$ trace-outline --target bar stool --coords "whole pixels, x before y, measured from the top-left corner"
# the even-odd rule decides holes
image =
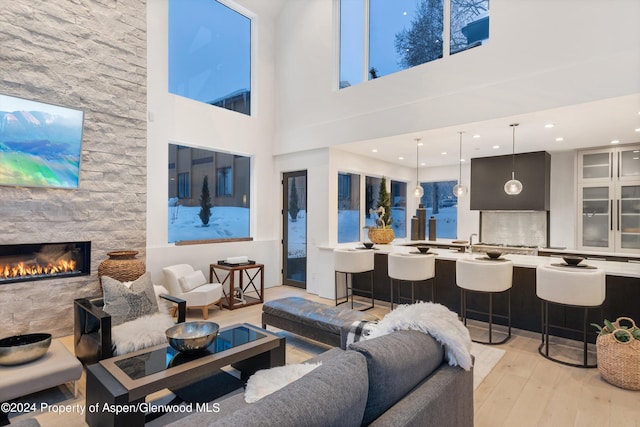
[[[512,285],[513,267],[513,262],[505,259],[491,260],[487,260],[465,259],[461,258],[456,261],[456,284],[461,290],[461,317],[465,325],[467,324],[467,312],[473,312],[481,314],[488,315],[489,325],[489,341],[472,340],[476,342],[491,345],[502,344],[511,338],[511,306],[510,293]],[[489,294],[489,311],[485,312],[467,309],[467,292],[473,292]],[[506,337],[502,340],[493,342],[493,317],[507,318],[508,330]],[[507,315],[498,315],[493,313],[493,296],[507,291]]]
[[[415,282],[431,280],[431,301],[435,303],[435,286],[434,282],[435,272],[435,254],[418,254],[396,253],[390,253],[388,257],[388,275],[390,279],[390,286],[391,294],[390,296],[391,310],[393,310],[394,298],[393,288],[395,279],[400,283],[405,282],[411,282],[411,304],[415,303],[414,288]],[[402,299],[399,285],[398,290],[398,304]]]
[[[546,358],[555,362],[570,366],[588,368],[595,368],[598,364],[588,364],[587,355],[587,336],[588,314],[589,308],[597,308],[601,306],[606,296],[606,280],[604,270],[594,267],[590,268],[586,267],[580,268],[565,266],[541,265],[536,268],[536,294],[541,300],[542,328],[542,341],[538,349],[539,353]],[[578,330],[549,324],[548,307],[549,303],[565,306],[584,308],[584,316],[582,333],[583,339],[583,363],[574,363],[562,360],[549,356],[549,326],[570,331],[581,332]]]
[[[371,296],[371,305],[358,309],[361,310],[366,310],[374,307],[373,282],[374,258],[374,254],[373,250],[363,249],[364,250],[346,249],[342,249],[336,248],[334,252],[335,288],[335,306],[348,302],[350,296],[351,298],[351,308],[354,309],[353,280],[353,275],[367,273],[369,277],[370,285],[370,291],[359,289],[357,291]],[[346,290],[346,296],[345,300],[339,302],[338,291],[338,280],[339,274],[344,274]]]

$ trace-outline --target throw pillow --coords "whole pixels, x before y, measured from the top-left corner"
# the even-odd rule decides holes
[[[248,379],[245,392],[245,401],[248,403],[253,403],[295,381],[322,364],[320,363],[308,363],[287,365],[258,371]]]
[[[111,315],[112,319],[112,326],[118,325],[123,323],[140,317],[158,312],[158,307],[150,273],[147,272],[137,279],[128,287],[119,281],[107,276],[102,276],[102,282],[104,298],[104,311]]]
[[[169,294],[169,292],[162,286],[157,285],[153,285],[159,312],[162,313],[168,314],[173,307],[172,303],[165,299],[160,297],[161,294]]]
[[[201,270],[197,270],[185,276],[179,278],[178,282],[183,292],[188,292],[202,285],[208,283],[204,275]]]

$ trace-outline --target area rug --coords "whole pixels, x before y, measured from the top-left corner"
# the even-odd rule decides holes
[[[484,345],[473,342],[471,352],[475,358],[474,369],[474,390],[477,388],[505,354],[505,350],[492,346]]]

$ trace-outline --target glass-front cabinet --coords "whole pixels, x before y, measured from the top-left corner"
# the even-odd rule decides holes
[[[578,245],[579,249],[634,253],[640,253],[640,146],[624,146],[611,149],[603,149],[578,152],[578,198],[580,205],[578,212]]]

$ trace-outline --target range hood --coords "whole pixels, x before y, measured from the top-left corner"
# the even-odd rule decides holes
[[[470,209],[485,211],[548,211],[550,204],[550,170],[551,158],[550,154],[544,151],[516,154],[514,158],[510,155],[471,159]],[[503,189],[505,182],[511,179],[512,168],[515,172],[515,177],[523,183],[523,191],[517,195],[507,195]]]

